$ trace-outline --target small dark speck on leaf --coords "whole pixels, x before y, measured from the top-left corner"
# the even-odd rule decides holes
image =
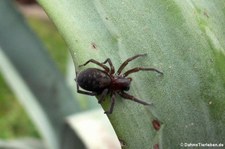
[[[209,16],[207,12],[205,10],[203,14],[208,18],[209,18]]]
[[[155,144],[154,147],[154,149],[159,149],[159,144]]]
[[[159,121],[158,120],[154,120],[153,119],[152,124],[154,128],[154,129],[158,131],[159,130],[161,125]]]
[[[93,49],[97,49],[97,48],[96,44],[92,42],[91,44]]]
[[[105,17],[106,20],[108,20],[108,17]]]

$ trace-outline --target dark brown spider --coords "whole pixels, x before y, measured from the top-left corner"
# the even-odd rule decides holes
[[[162,72],[154,68],[150,68],[136,67],[125,72],[125,73],[121,74],[122,71],[126,66],[129,62],[139,57],[145,56],[148,54],[139,54],[129,58],[124,62],[123,62],[116,73],[113,65],[110,59],[106,59],[103,63],[101,63],[93,59],[88,60],[87,62],[82,65],[78,66],[80,67],[84,66],[91,62],[103,68],[103,70],[95,68],[89,68],[82,71],[78,74],[77,73],[77,78],[75,79],[77,83],[77,92],[79,93],[93,96],[100,95],[100,97],[97,103],[101,103],[105,98],[105,96],[109,94],[111,99],[111,105],[109,110],[104,112],[107,114],[111,114],[113,111],[115,100],[115,95],[117,94],[126,99],[134,101],[144,105],[149,105],[151,104],[141,100],[140,100],[133,96],[125,92],[129,90],[132,79],[130,77],[126,77],[132,73],[134,73],[140,71],[154,71],[158,73],[163,74]],[[80,90],[79,87],[80,87],[86,90],[87,91]],[[110,68],[104,64],[108,63],[110,67]]]

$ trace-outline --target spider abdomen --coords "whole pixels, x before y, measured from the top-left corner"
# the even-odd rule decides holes
[[[104,89],[109,87],[111,83],[111,79],[109,75],[105,72],[99,69],[95,68],[89,68],[79,73],[77,77],[77,82],[81,88],[82,88],[88,91],[92,91],[100,94]]]

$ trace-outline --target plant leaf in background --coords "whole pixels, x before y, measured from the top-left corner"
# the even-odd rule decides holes
[[[47,143],[48,148],[52,149],[56,149],[60,148],[60,140],[62,136],[65,119],[65,117],[81,110],[78,102],[74,98],[73,94],[66,84],[64,79],[56,68],[54,64],[46,52],[46,50],[37,38],[25,23],[23,19],[15,9],[11,1],[3,0],[0,3],[0,38],[1,54],[1,71],[8,84],[19,98],[21,103],[27,111],[42,136]],[[84,146],[79,138],[74,134],[74,139],[73,146],[75,143],[77,147],[84,148]]]
[[[225,8],[224,10],[225,2],[222,0],[214,1],[208,0],[190,1],[168,0],[142,0],[138,1],[132,0],[115,0],[111,1],[99,0],[75,0],[73,1],[37,0],[53,21],[70,47],[70,51],[74,61],[75,66],[79,65],[92,58],[103,62],[107,57],[111,58],[116,68],[127,58],[140,53],[148,53],[147,57],[135,61],[129,64],[129,69],[136,66],[155,67],[165,72],[163,77],[153,74],[155,73],[142,72],[132,75],[133,80],[130,93],[149,102],[153,102],[154,105],[150,107],[145,107],[134,102],[122,100],[120,97],[116,97],[116,104],[113,114],[108,116],[119,138],[124,145],[124,148],[135,149],[140,148],[144,149],[153,148],[180,148],[181,143],[225,143],[225,132],[224,128],[225,120],[225,49]],[[106,110],[109,104],[109,100],[102,106]]]

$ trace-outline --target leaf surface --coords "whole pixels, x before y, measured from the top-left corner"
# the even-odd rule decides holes
[[[141,72],[136,74],[132,74],[133,81],[129,93],[141,99],[153,103],[153,106],[148,107],[129,101],[124,100],[117,96],[115,108],[113,114],[109,118],[120,140],[125,144],[124,148],[134,149],[141,148],[172,148],[180,148],[181,143],[222,143],[225,139],[225,132],[223,128],[225,121],[225,52],[225,8],[224,10],[225,2],[221,0],[216,1],[204,0],[195,1],[163,0],[141,0],[139,1],[121,0],[107,1],[103,0],[85,1],[81,0],[71,1],[38,0],[54,22],[70,47],[75,66],[77,66],[92,58],[102,62],[109,57],[117,69],[123,61],[132,56],[142,53],[147,53],[148,56],[138,59],[130,63],[126,70],[138,66],[149,67],[153,67],[163,71],[165,75],[161,76],[155,73]],[[103,104],[103,108],[107,110],[110,102],[109,100]],[[91,64],[86,67],[91,67],[96,66]]]

